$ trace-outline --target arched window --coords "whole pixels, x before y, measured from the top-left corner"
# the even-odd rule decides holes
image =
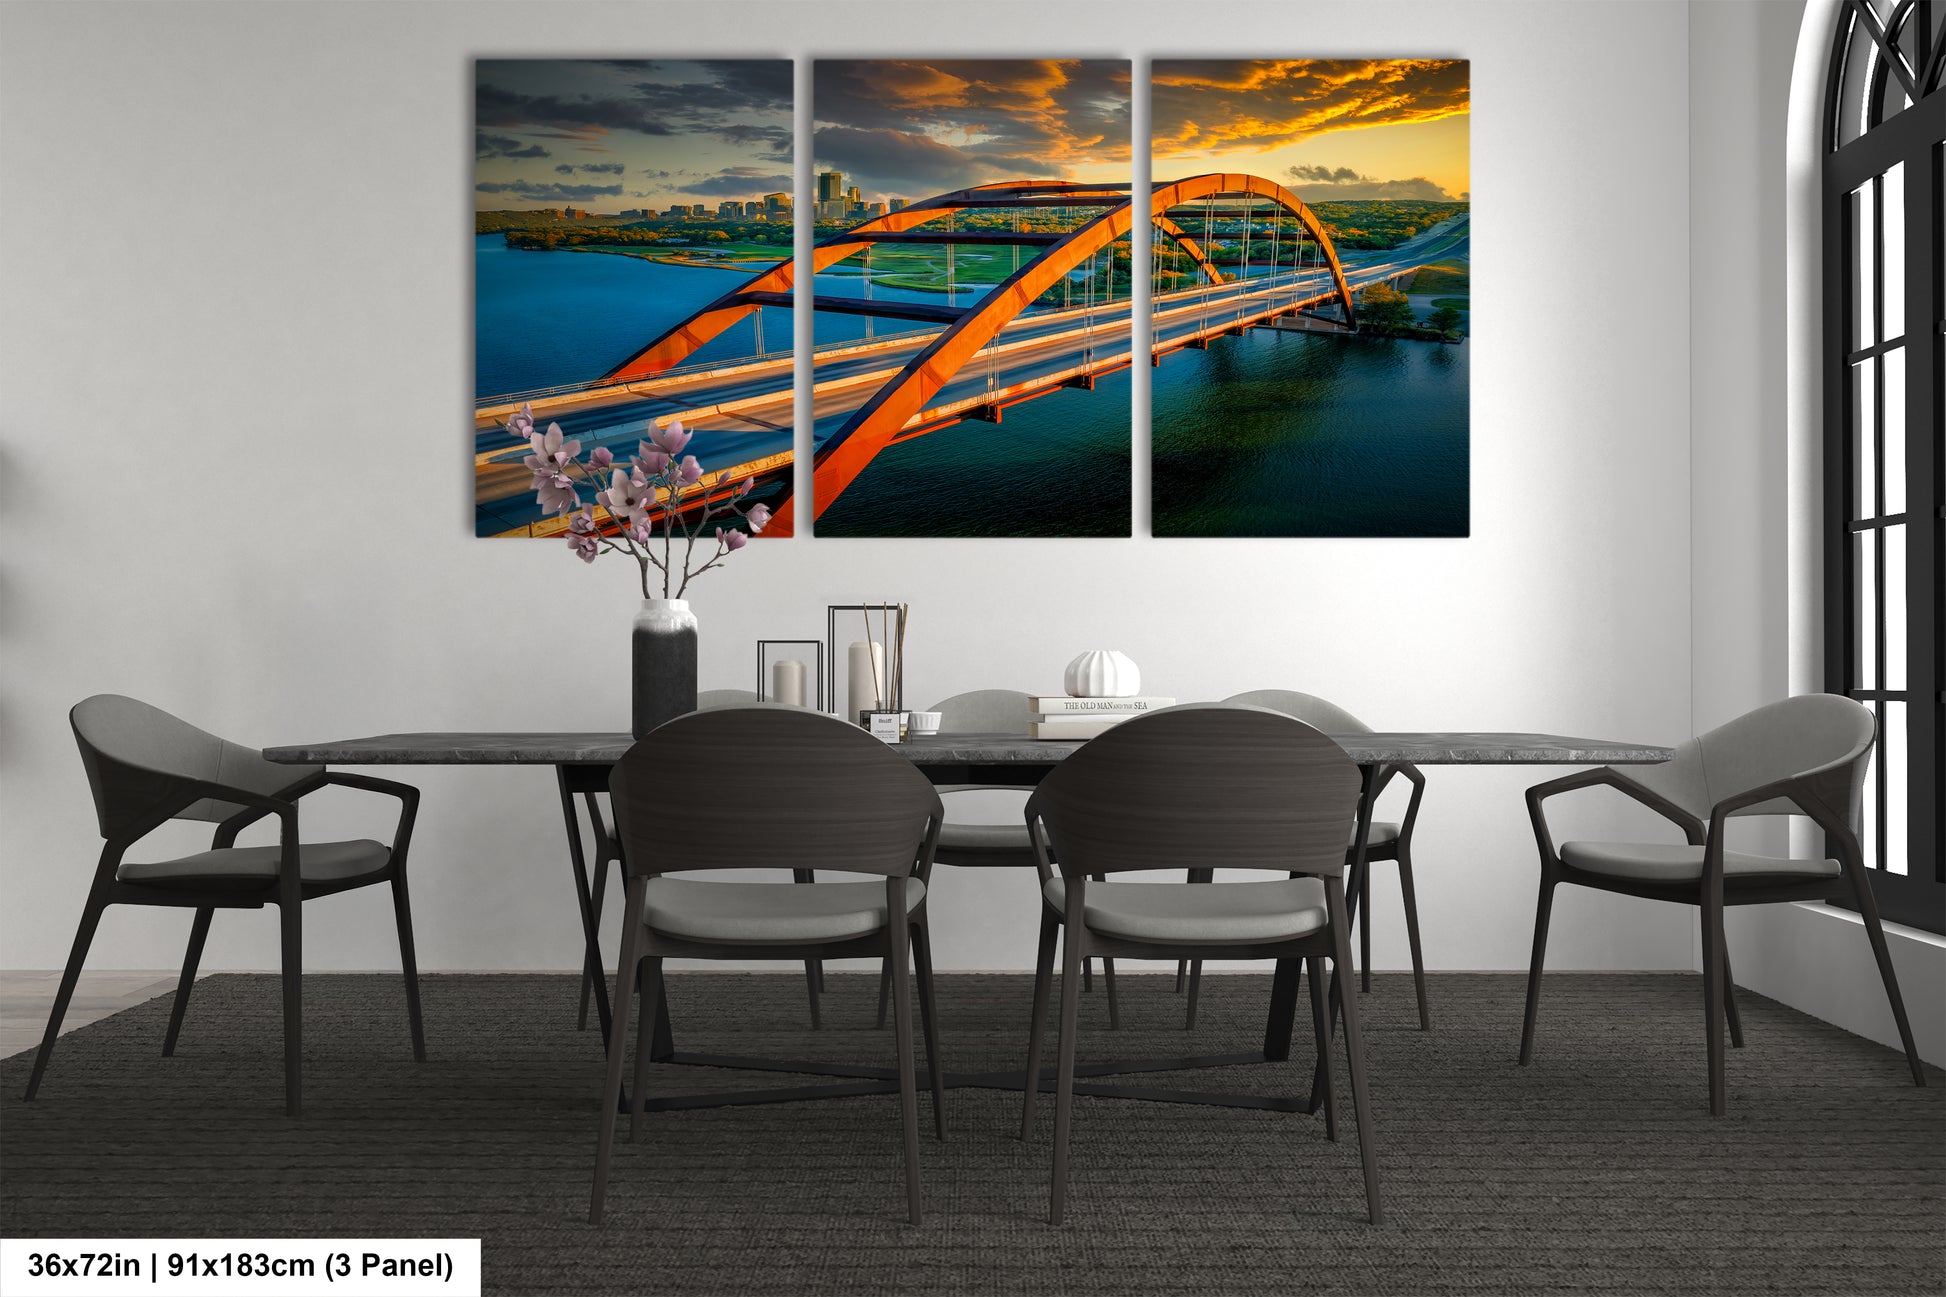
[[[1942,598],[1946,498],[1942,483],[1942,346],[1946,341],[1946,182],[1942,180],[1942,140],[1946,138],[1946,95],[1941,89],[1946,47],[1946,0],[1846,0],[1839,13],[1828,73],[1823,171],[1825,656],[1826,689],[1864,701],[1878,713],[1880,741],[1865,791],[1864,853],[1885,918],[1946,932],[1946,831],[1942,827],[1941,779],[1946,779],[1946,598]]]

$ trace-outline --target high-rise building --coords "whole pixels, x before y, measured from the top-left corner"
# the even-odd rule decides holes
[[[864,206],[864,217],[872,219],[886,216],[886,205],[882,202],[874,202]]]
[[[821,206],[826,203],[842,200],[845,196],[844,191],[844,173],[833,171],[820,173],[818,177],[818,201]]]
[[[773,212],[790,210],[793,204],[791,194],[784,192],[777,192],[764,195],[763,203],[766,209]]]
[[[853,206],[862,205],[862,194],[858,186],[854,185],[845,191],[845,196]]]
[[[894,212],[902,210],[908,206],[908,200],[901,198],[891,198],[888,202],[888,210]]]
[[[741,202],[736,200],[724,200],[719,202],[716,213],[718,217],[727,218],[740,218],[743,210]]]

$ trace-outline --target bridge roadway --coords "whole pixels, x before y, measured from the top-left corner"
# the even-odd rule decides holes
[[[632,453],[651,422],[679,416],[687,427],[714,433],[702,458],[707,486],[788,472],[792,460],[793,370],[790,355],[782,355],[532,400],[538,422],[556,421],[586,449],[605,444],[621,459]],[[997,408],[1125,367],[1130,358],[1129,300],[1123,299],[1093,307],[1035,312],[1018,318],[938,392],[904,435],[908,437],[969,417],[994,417]],[[1290,310],[1329,303],[1334,296],[1328,271],[1314,267],[1159,293],[1152,308],[1152,352],[1161,355]],[[925,328],[820,348],[814,357],[813,441],[821,445],[881,385],[893,377],[940,332]],[[559,530],[559,520],[541,520],[520,461],[526,449],[501,429],[514,404],[481,407],[476,426],[476,507],[494,522],[481,531]],[[1431,261],[1468,256],[1467,217],[1458,217],[1386,253],[1340,256],[1354,291]]]

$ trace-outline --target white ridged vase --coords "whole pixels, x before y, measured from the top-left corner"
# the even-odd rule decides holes
[[[1092,650],[1083,653],[1070,663],[1065,672],[1065,688],[1068,696],[1088,698],[1108,698],[1131,697],[1140,693],[1141,675],[1135,663],[1122,652],[1111,650]]]

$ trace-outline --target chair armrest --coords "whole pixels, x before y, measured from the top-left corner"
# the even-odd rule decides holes
[[[1833,776],[1844,777],[1844,770],[1859,758],[1852,756],[1733,795],[1718,802],[1711,809],[1708,840],[1712,850],[1718,846],[1727,819],[1738,811],[1770,801],[1789,801],[1826,831],[1845,839],[1854,838],[1853,829],[1823,795],[1824,787]]]
[[[396,870],[403,871],[420,799],[420,790],[415,786],[401,782],[371,776],[328,770],[318,777],[318,785],[336,785],[396,797],[401,804],[391,844],[391,862]]]
[[[1424,774],[1408,762],[1394,767],[1396,772],[1407,780],[1412,786],[1406,813],[1401,824],[1399,841],[1402,847],[1409,851],[1410,842],[1426,784]]]
[[[1039,809],[1039,795],[1037,790],[1028,800],[1024,809],[1025,823],[1035,858],[1037,873],[1043,888],[1054,876],[1051,847]]]
[[[1611,787],[1674,824],[1683,831],[1690,846],[1703,845],[1706,841],[1704,825],[1696,816],[1636,783],[1612,768],[1606,766],[1577,772],[1531,787],[1526,794],[1538,847],[1545,862],[1557,865],[1559,861],[1542,805],[1545,800],[1562,793],[1595,786]]]

